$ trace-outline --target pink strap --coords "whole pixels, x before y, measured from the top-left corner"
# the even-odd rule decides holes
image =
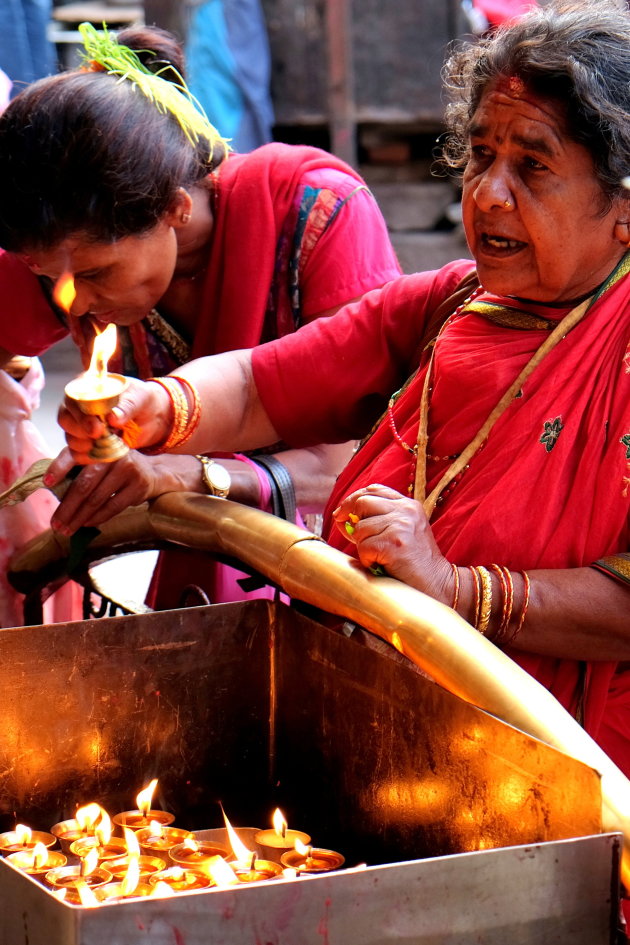
[[[259,508],[264,511],[271,511],[271,487],[270,482],[265,470],[244,454],[234,453],[234,458],[247,464],[253,468],[257,476],[259,484],[260,490]]]

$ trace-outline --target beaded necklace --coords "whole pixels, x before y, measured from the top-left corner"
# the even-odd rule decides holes
[[[438,501],[445,489],[449,486],[468,468],[470,460],[486,440],[493,426],[521,389],[527,379],[544,358],[582,319],[613,279],[609,279],[597,292],[574,307],[545,339],[498,402],[475,436],[468,445],[452,462],[428,497],[426,495],[426,476],[428,436],[428,424],[433,366],[437,341],[445,330],[484,289],[480,286],[446,320],[433,344],[430,361],[427,367],[420,405],[417,444],[412,448],[401,438],[396,429],[393,414],[393,408],[397,395],[392,396],[388,405],[388,421],[396,442],[412,457],[411,470],[412,479],[407,492],[423,504],[426,514],[430,518]]]
[[[418,435],[418,441],[412,448],[400,435],[396,427],[393,409],[396,401],[405,388],[395,392],[389,400],[387,408],[387,417],[389,426],[395,441],[400,447],[404,451],[412,457],[410,476],[410,480],[407,487],[407,494],[415,497],[415,482],[419,451],[422,444],[420,438],[420,425]],[[478,286],[471,295],[466,298],[445,321],[436,338],[431,342],[432,350],[431,357],[427,371],[427,379],[432,367],[436,341],[444,329],[458,317],[467,306],[484,291],[483,286]],[[425,455],[425,465],[428,458],[433,461],[458,459],[458,454],[442,457],[434,456],[426,453],[426,434],[424,447]],[[432,388],[427,386],[426,381],[421,404],[421,413],[426,398],[426,411],[428,411],[428,401]]]

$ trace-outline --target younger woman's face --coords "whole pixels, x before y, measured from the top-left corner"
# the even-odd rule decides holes
[[[48,277],[55,284],[62,275],[69,273],[74,281],[76,295],[69,312],[78,317],[90,313],[96,320],[105,324],[130,325],[140,321],[151,311],[167,290],[172,279],[177,258],[177,243],[175,230],[167,214],[152,230],[140,236],[129,236],[112,243],[91,242],[83,233],[68,238],[51,250],[36,250],[22,257],[36,275]]]

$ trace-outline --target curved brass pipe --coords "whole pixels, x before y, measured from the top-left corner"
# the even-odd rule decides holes
[[[105,525],[97,544],[112,554],[117,550],[108,538],[167,541],[224,554],[241,560],[283,588],[290,596],[355,622],[391,644],[444,687],[456,695],[596,769],[601,775],[603,828],[623,832],[622,881],[630,890],[630,782],[548,691],[448,607],[392,578],[373,576],[355,561],[298,527],[266,513],[221,499],[184,493],[171,493],[154,500],[147,512],[125,513]],[[38,547],[37,568],[29,559],[29,545],[12,559],[11,571],[36,571],[42,564],[42,538]],[[49,551],[59,554],[58,544]],[[128,525],[121,523],[127,513]]]

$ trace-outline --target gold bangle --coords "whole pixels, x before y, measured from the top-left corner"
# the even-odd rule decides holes
[[[492,581],[490,573],[484,566],[477,566],[476,570],[479,576],[481,584],[481,599],[479,611],[479,618],[476,624],[476,628],[481,634],[485,636],[489,627],[492,608]]]
[[[479,620],[479,615],[481,599],[480,581],[480,577],[475,566],[468,566],[472,578],[474,594],[472,618],[471,622],[476,628]]]
[[[451,608],[456,611],[459,599],[459,591],[460,587],[459,574],[459,570],[456,564],[451,563],[452,570],[454,583],[454,590],[453,601],[451,605]]]

